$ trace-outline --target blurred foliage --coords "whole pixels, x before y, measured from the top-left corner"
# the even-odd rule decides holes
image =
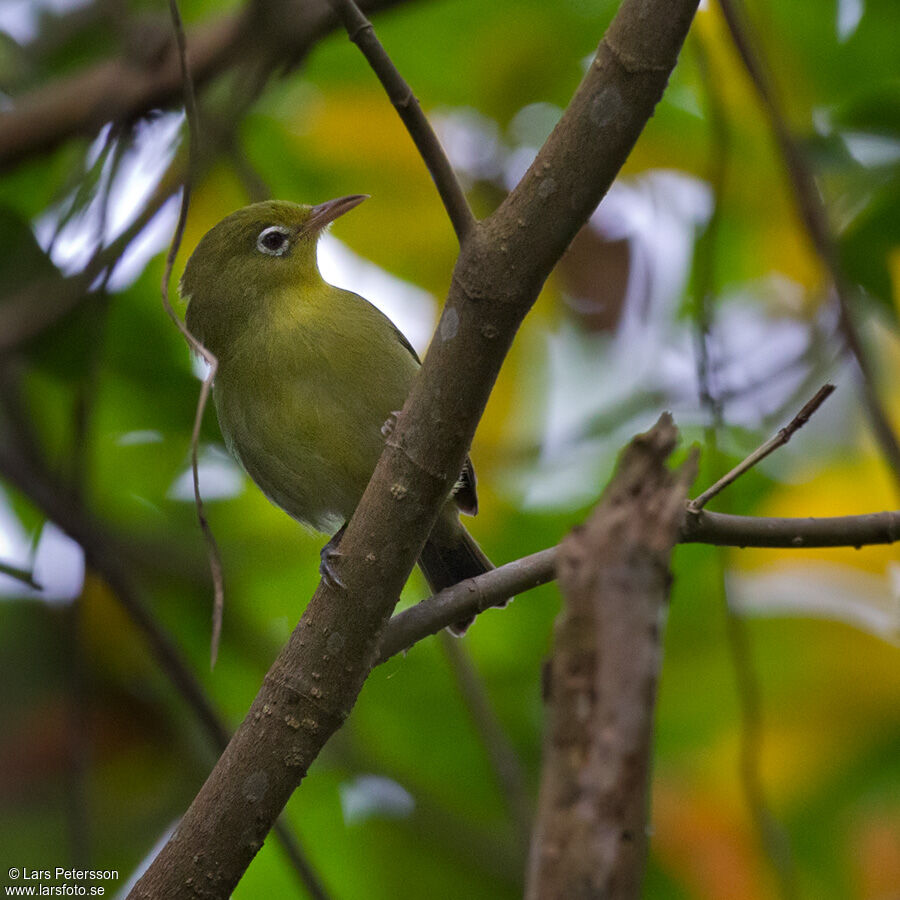
[[[836,379],[840,391],[794,441],[716,502],[733,513],[800,516],[857,513],[896,507],[893,483],[868,433],[852,369],[841,360],[827,279],[798,218],[776,145],[715,3],[700,12],[671,84],[614,189],[554,274],[512,349],[474,443],[483,510],[470,526],[494,561],[503,562],[555,543],[586,515],[624,441],[669,405],[689,442],[706,444],[699,484],[706,485],[790,416],[824,378]],[[678,549],[658,712],[652,850],[645,893],[648,898],[763,898],[777,896],[776,879],[749,814],[737,769],[743,729],[725,628],[725,596],[745,614],[764,712],[760,775],[774,815],[789,835],[801,896],[853,900],[900,897],[900,656],[897,649],[900,570],[894,548],[824,551],[727,551],[687,545]],[[171,632],[230,724],[237,725],[316,584],[320,536],[305,533],[247,482],[207,470],[207,509],[225,561],[228,599],[219,665],[208,672],[210,586],[193,507],[181,490],[198,384],[188,352],[158,303],[164,238],[157,235],[153,257],[23,345],[12,362],[32,435],[49,472],[75,484],[85,507],[132,550],[134,574],[161,625]],[[83,584],[51,600],[4,577],[0,607],[0,842],[5,863],[44,868],[73,863],[120,870],[122,885],[189,802],[215,757],[207,740],[102,579],[89,572]],[[373,672],[354,710],[288,806],[287,817],[333,897],[520,897],[525,859],[518,831],[439,641],[431,638]],[[240,121],[228,120],[243,75],[224,75],[201,95],[202,112],[227,135],[197,184],[176,273],[207,228],[258,193],[311,202],[364,190],[373,198],[334,229],[341,242],[381,269],[442,299],[456,258],[454,237],[421,160],[364,61],[343,35],[331,35],[290,75],[274,78]],[[787,117],[816,172],[848,276],[860,287],[857,312],[885,402],[900,428],[900,23],[892,0],[761,2],[748,11]],[[379,36],[435,121],[480,215],[493,209],[559,116],[615,7],[609,0],[411,0],[375,18]],[[72,268],[72,245],[90,255],[100,233],[97,202],[131,211],[152,186],[145,163],[128,166],[142,146],[167,161],[153,115],[146,127],[69,143],[6,172],[0,182],[0,312],[33,280]],[[481,618],[464,642],[536,797],[543,716],[539,678],[559,601],[551,585]],[[13,98],[168,32],[158,4],[33,4],[34,39],[0,44],[0,87]],[[12,483],[0,498],[0,560],[53,576],[43,518]],[[303,896],[279,846],[269,839],[234,896]],[[698,320],[708,323],[709,388],[722,410],[716,452],[710,448],[711,411],[700,402],[697,375]],[[210,22],[237,4],[182,0],[188,25]],[[221,443],[211,410],[202,431],[207,452]],[[422,598],[425,586],[416,573],[402,603]],[[68,220],[47,257],[48,237]]]

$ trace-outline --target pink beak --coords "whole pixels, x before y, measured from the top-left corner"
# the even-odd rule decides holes
[[[350,195],[327,201],[312,207],[310,217],[303,226],[303,231],[318,231],[336,219],[357,206],[370,196],[358,193],[357,195]]]

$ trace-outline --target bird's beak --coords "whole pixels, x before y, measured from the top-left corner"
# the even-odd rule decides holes
[[[361,194],[359,195],[350,195],[327,201],[312,207],[310,216],[304,224],[302,230],[308,232],[317,232],[336,219],[357,206],[370,196]]]

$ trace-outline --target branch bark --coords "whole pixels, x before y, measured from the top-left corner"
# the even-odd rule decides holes
[[[900,542],[900,510],[849,516],[810,518],[754,517],[704,511],[697,513],[688,510],[680,540],[684,543],[705,543],[720,546],[782,548],[813,548],[851,546],[857,548],[869,545]]]
[[[872,514],[822,518],[778,518],[742,516],[703,511],[693,512],[688,506],[679,537],[679,543],[703,543],[721,546],[798,549],[818,547],[863,546],[900,542],[900,510]],[[507,597],[516,596],[555,579],[559,546],[553,546],[501,566],[476,578],[463,581],[393,616],[384,634],[377,659],[378,665],[456,621],[474,616],[506,602]]]
[[[697,0],[625,0],[565,114],[519,185],[492,216],[474,227],[461,249],[438,330],[404,410],[342,541],[338,572],[345,589],[320,584],[289,641],[273,665],[246,718],[171,838],[132,892],[131,897],[227,897],[260,847],[271,824],[331,734],[345,719],[375,661],[384,627],[439,509],[452,486],[511,341],[554,264],[609,187],[662,94],[695,11]]]
[[[661,624],[671,580],[669,558],[676,542],[688,489],[696,474],[696,455],[674,473],[665,467],[678,435],[667,413],[648,434],[638,436],[624,452],[603,498],[586,525],[572,532],[561,544],[558,559],[559,583],[566,604],[557,622],[554,655],[549,668],[549,719],[537,821],[533,834],[525,900],[630,900],[638,898],[645,860],[653,713],[662,652]]]

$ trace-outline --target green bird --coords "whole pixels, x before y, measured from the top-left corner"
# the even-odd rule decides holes
[[[334,535],[322,550],[320,570],[326,580],[341,587],[334,565],[340,538],[371,477],[395,418],[405,401],[421,363],[413,348],[394,323],[364,298],[326,283],[319,272],[316,256],[317,240],[328,224],[366,199],[365,195],[351,195],[313,206],[277,201],[257,203],[230,214],[204,235],[189,260],[180,283],[188,328],[219,360],[212,393],[226,446],[269,500],[308,527]],[[459,520],[459,512],[477,513],[476,478],[469,458],[417,561],[434,593],[492,568],[492,564]],[[450,628],[462,635],[471,619]]]

